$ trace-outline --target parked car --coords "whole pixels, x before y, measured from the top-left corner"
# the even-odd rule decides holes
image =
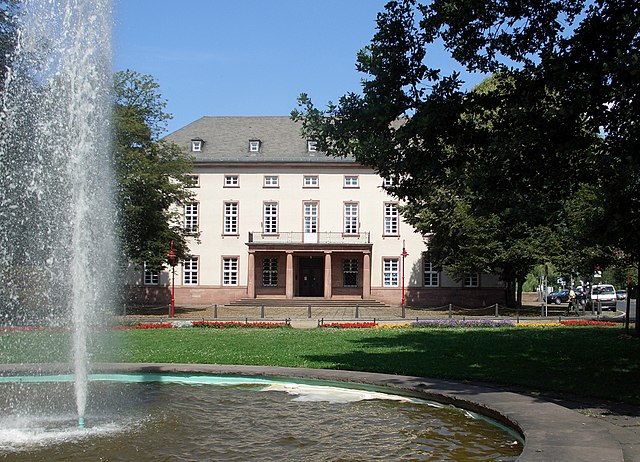
[[[617,290],[616,293],[616,298],[619,300],[625,300],[627,296],[626,290]]]
[[[565,289],[560,290],[552,292],[547,295],[547,303],[556,303],[554,304],[568,303],[569,299],[569,290]]]
[[[592,285],[587,301],[587,308],[592,309],[597,309],[599,305],[603,309],[607,308],[613,311],[617,310],[617,300],[616,291],[613,285],[607,284],[602,284],[598,285]]]

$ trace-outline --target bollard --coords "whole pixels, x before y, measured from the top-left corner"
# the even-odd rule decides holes
[[[214,304],[214,319],[217,319],[218,317],[218,308],[217,304]]]
[[[262,305],[261,306],[261,318],[264,319],[265,315],[265,308],[264,304]]]
[[[448,317],[451,318],[452,318],[452,305],[453,304],[449,303],[448,308]]]
[[[358,319],[359,317],[359,304],[356,304],[355,309],[355,318]]]
[[[309,303],[308,308],[308,318],[311,319],[312,315],[311,309],[311,305]]]
[[[402,305],[401,316],[403,319],[406,318],[406,308],[404,304]]]
[[[495,317],[498,317],[499,315],[499,306],[497,302],[495,305]]]

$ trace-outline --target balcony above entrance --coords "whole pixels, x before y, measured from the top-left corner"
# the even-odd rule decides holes
[[[354,244],[358,245],[367,244],[371,244],[370,239],[370,233],[366,232],[347,234],[340,232],[319,232],[315,233],[295,232],[283,232],[275,234],[266,234],[259,232],[249,232],[248,237],[248,244],[256,243],[257,244],[267,244],[271,243],[280,245],[285,244]]]

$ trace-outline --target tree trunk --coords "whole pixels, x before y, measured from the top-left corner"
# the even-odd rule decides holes
[[[523,285],[525,281],[526,277],[527,276],[521,273],[517,275],[517,294],[516,299],[517,307],[520,308],[522,307],[522,303]]]

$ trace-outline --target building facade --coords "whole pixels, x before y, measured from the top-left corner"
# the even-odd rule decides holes
[[[373,171],[348,158],[329,157],[316,150],[315,142],[301,137],[300,126],[287,117],[203,117],[168,136],[166,140],[176,144],[193,155],[196,200],[184,207],[184,225],[187,230],[200,233],[199,240],[190,242],[191,257],[175,267],[175,295],[177,304],[225,304],[245,298],[291,299],[301,297],[329,299],[374,299],[392,305],[400,305],[404,299],[406,305],[435,306],[450,303],[471,306],[504,303],[504,288],[494,275],[470,274],[459,282],[435,270],[424,257],[425,240],[402,220],[398,210],[398,201],[385,192],[382,179]],[[134,291],[140,301],[159,301],[167,296],[170,274],[154,274],[143,270]]]

